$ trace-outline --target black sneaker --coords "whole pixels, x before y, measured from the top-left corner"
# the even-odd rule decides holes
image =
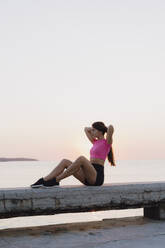
[[[31,185],[32,188],[35,188],[42,187],[45,181],[44,182],[43,178],[40,178],[38,181]]]
[[[43,185],[44,187],[48,187],[59,186],[59,182],[56,182],[56,178],[51,179],[46,181],[44,181]]]

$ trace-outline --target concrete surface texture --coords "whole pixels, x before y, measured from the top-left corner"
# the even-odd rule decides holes
[[[82,248],[86,247],[93,248],[133,248],[140,248],[138,247],[147,248],[151,247],[158,248],[164,248],[165,240],[165,221],[159,220],[150,220],[146,218],[140,217],[130,217],[132,218],[115,219],[109,220],[105,220],[99,229],[98,224],[95,227],[94,223],[89,225],[83,223],[83,227],[80,223],[75,226],[73,225],[69,230],[69,225],[58,230],[55,226],[53,226],[30,228],[17,229],[5,230],[0,233],[0,248],[38,248],[42,247],[47,248],[76,248]]]
[[[52,214],[66,212],[75,212],[95,210],[122,209],[133,208],[152,207],[160,207],[158,203],[165,203],[165,182],[142,182],[138,183],[134,182],[135,183],[111,184],[105,185],[100,187],[98,186],[70,186],[56,187],[44,189],[43,188],[37,189],[26,188],[4,189],[0,189],[0,218],[16,216],[34,215],[41,214]],[[158,215],[160,212],[162,216],[165,217],[165,209],[163,205],[162,205],[161,209],[159,208],[155,211]],[[146,211],[146,215],[147,214],[152,216],[152,211]]]

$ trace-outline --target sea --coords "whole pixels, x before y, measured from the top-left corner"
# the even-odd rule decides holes
[[[141,182],[154,182],[165,181],[165,160],[116,160],[116,166],[110,166],[108,160],[105,162],[104,169],[105,177],[104,184],[118,183]],[[51,215],[41,216],[37,216],[17,217],[5,219],[0,219],[0,229],[22,227],[37,226],[69,223],[78,222],[99,221],[103,219],[112,218],[116,218],[136,216],[143,216],[143,210],[141,207],[140,209],[118,210],[97,211],[78,213],[70,213]],[[28,187],[37,180],[41,177],[45,176],[58,165],[59,161],[16,161],[12,162],[0,162],[0,189],[8,188],[23,187]],[[67,177],[60,182],[60,186],[69,185],[82,185],[82,183],[72,176]]]

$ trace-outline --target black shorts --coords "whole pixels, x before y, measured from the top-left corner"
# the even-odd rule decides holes
[[[95,184],[92,184],[88,183],[88,182],[85,178],[85,182],[84,184],[88,186],[101,186],[104,182],[104,166],[100,165],[101,164],[92,163],[92,164],[96,170],[97,172],[96,180]]]

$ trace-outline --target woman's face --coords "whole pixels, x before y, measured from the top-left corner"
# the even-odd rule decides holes
[[[92,127],[92,134],[94,137],[98,137],[100,134],[100,132],[96,129]]]

